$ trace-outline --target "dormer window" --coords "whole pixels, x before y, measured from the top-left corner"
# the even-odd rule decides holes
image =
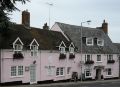
[[[64,42],[62,41],[60,45],[59,46],[60,53],[65,54],[66,51],[65,50],[66,46]]]
[[[22,51],[23,47],[21,44],[15,44],[14,47],[14,51],[18,53]]]
[[[69,47],[69,51],[70,53],[74,53],[74,48],[73,47]]]
[[[75,47],[73,43],[74,42],[72,42],[69,47],[69,57],[70,59],[74,59],[75,57],[74,51]]]
[[[103,46],[104,44],[104,40],[102,39],[97,39],[97,45],[99,46]]]
[[[60,59],[65,59],[66,57],[66,52],[65,54],[66,51],[65,50],[66,46],[64,42],[63,43],[63,40],[59,46],[60,53],[59,58]]]
[[[36,45],[32,45],[31,48],[31,56],[37,56],[38,50],[38,46]]]
[[[86,43],[88,46],[92,46],[93,44],[93,38],[86,38]]]
[[[22,52],[23,46],[20,44],[15,44],[14,47],[14,51],[13,58],[16,59],[23,59],[24,58]]]
[[[72,42],[69,47],[69,52],[74,54],[74,51],[75,47],[73,43],[74,42]]]
[[[37,56],[38,52],[38,47],[39,45],[37,41],[35,40],[37,39],[33,39],[33,40],[30,45],[31,55],[32,56]]]
[[[63,53],[64,55],[65,51],[65,47],[60,47],[60,53]]]
[[[22,52],[23,48],[23,44],[19,37],[13,42],[13,47],[14,51],[13,58],[16,59],[20,59],[24,58]]]
[[[19,53],[21,52],[23,48],[23,44],[19,37],[13,42],[13,44],[14,52]]]

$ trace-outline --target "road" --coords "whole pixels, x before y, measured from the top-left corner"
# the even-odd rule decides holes
[[[42,84],[28,85],[24,85],[10,86],[2,86],[5,87],[120,87],[120,80],[105,80],[101,81],[91,81],[77,82],[72,82],[58,83],[46,84]]]

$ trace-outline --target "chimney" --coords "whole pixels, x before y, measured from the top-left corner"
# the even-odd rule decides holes
[[[46,22],[43,27],[43,29],[48,30],[49,30],[49,27]]]
[[[22,12],[22,24],[26,26],[26,27],[30,27],[30,12],[29,14],[28,10],[26,10]]]
[[[108,23],[104,22],[106,21],[104,19],[102,25],[102,29],[106,35],[107,33],[108,35]]]

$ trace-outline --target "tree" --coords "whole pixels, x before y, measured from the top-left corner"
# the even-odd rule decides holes
[[[24,4],[28,1],[30,0],[0,0],[0,32],[5,33],[7,30],[9,26],[10,23],[11,25],[11,23],[8,16],[8,12],[12,12],[16,10],[20,10],[19,9],[15,7],[16,2],[22,2],[20,3]]]
[[[9,26],[8,26],[10,23],[8,16],[7,18],[7,13],[5,13],[1,8],[0,11],[0,32],[5,33]]]
[[[0,0],[0,6],[2,10],[11,11],[12,13],[12,11],[17,9],[18,10],[15,6],[16,2],[22,2],[20,3],[24,4],[27,3],[25,2],[30,0],[28,0]]]

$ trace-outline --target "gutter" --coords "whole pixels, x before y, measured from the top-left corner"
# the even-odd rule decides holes
[[[2,62],[1,55],[1,48],[0,51],[0,84],[1,82],[1,65],[2,67],[1,62]]]
[[[41,62],[42,58],[41,60],[41,49],[40,52],[40,82],[42,80],[41,75],[42,77],[41,72],[42,74],[41,70],[42,72],[41,68],[42,70]]]
[[[120,77],[120,54],[118,58],[119,62],[119,79]]]

